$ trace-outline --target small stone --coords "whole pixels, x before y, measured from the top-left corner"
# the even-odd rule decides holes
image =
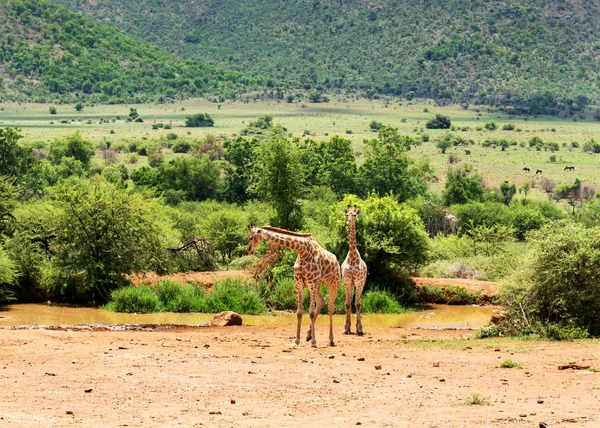
[[[75,359],[76,360],[72,360],[72,364],[78,364],[79,362],[79,360]]]
[[[220,415],[223,413],[219,411],[210,411],[209,414],[214,415]]]
[[[539,404],[543,404],[544,402],[544,400],[537,400],[538,405]]]
[[[500,348],[496,348],[495,347],[494,352],[499,352],[502,350]]]
[[[93,389],[91,388],[89,389],[84,390],[85,393],[91,393]]]
[[[362,425],[361,422],[356,422],[355,426],[356,425]]]
[[[334,359],[335,357],[335,355],[328,355],[328,357],[326,358],[330,359]]]
[[[243,416],[247,416],[250,414],[247,412],[243,412],[242,414]]]
[[[56,374],[47,372],[46,371],[45,375],[50,376],[56,376]]]
[[[439,378],[439,382],[445,382],[445,379],[441,378],[440,380]]]
[[[439,367],[440,363],[439,361],[434,361],[433,363],[433,367]]]
[[[205,343],[204,348],[210,348],[210,344],[206,344]]]
[[[232,399],[230,401],[231,404],[236,404],[236,400]]]
[[[521,418],[527,417],[527,414],[526,413],[523,413],[519,414],[519,417],[523,417]]]
[[[333,379],[333,383],[339,383],[342,382],[338,379]]]
[[[381,370],[382,366],[380,365],[375,365],[375,370]]]
[[[365,361],[365,358],[364,357],[360,357],[356,360],[361,361]]]
[[[73,415],[73,411],[68,410],[67,412],[66,410],[66,414],[71,415]]]

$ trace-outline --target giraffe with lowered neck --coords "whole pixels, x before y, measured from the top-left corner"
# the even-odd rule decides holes
[[[361,211],[355,205],[353,209],[349,204],[347,209],[344,210],[347,218],[347,223],[350,229],[349,240],[349,251],[345,260],[342,265],[342,275],[344,284],[346,299],[345,303],[346,309],[346,320],[344,330],[344,334],[350,334],[351,330],[352,298],[355,289],[355,302],[357,318],[356,325],[356,331],[357,335],[363,335],[361,316],[361,296],[367,277],[367,268],[366,264],[362,259],[356,245],[356,220]]]
[[[297,326],[295,344],[300,344],[300,334],[303,311],[303,288],[308,288],[310,295],[310,303],[309,307],[310,325],[307,333],[306,340],[311,342],[312,347],[316,347],[315,324],[316,318],[325,303],[324,299],[320,292],[321,285],[328,284],[329,300],[328,308],[330,324],[329,335],[329,346],[335,346],[333,334],[333,319],[334,303],[340,284],[340,269],[336,256],[320,246],[312,234],[297,233],[269,226],[257,227],[249,226],[249,254],[253,254],[257,246],[265,239],[277,245],[288,248],[298,253],[294,268],[294,284],[297,295]]]
[[[444,235],[447,235],[449,230],[451,234],[455,234],[457,230],[458,223],[458,219],[447,210],[440,208],[435,205],[430,201],[429,201],[424,204],[430,206],[437,212],[442,213],[442,222],[444,231]]]

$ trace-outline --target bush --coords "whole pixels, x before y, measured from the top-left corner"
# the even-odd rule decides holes
[[[554,335],[560,338],[556,328],[547,326],[552,324],[564,331],[572,331],[568,334],[582,335],[585,329],[591,335],[600,335],[600,288],[597,281],[600,276],[600,227],[587,228],[583,225],[565,221],[558,221],[547,224],[538,231],[530,233],[528,239],[531,243],[531,251],[529,256],[502,289],[502,300],[511,315],[508,323],[510,331],[520,333],[537,333],[549,336]]]
[[[467,291],[464,287],[458,286],[450,286],[438,288],[429,286],[424,284],[419,288],[419,294],[421,302],[426,303],[432,303],[464,305],[474,304],[480,300],[480,293],[474,294]]]
[[[117,312],[132,313],[154,313],[161,310],[161,302],[159,298],[155,293],[153,289],[148,286],[142,286],[138,287],[126,287],[115,290],[111,293],[111,302],[107,305],[107,309]]]
[[[361,299],[361,311],[364,313],[393,313],[397,314],[406,312],[406,309],[402,307],[394,297],[386,290],[381,291],[376,289],[366,292]]]
[[[9,257],[5,250],[0,246],[0,302],[11,300],[13,299],[12,284],[13,286],[17,277],[17,269],[15,264]]]
[[[205,295],[205,290],[203,286],[194,284],[183,285],[170,280],[163,280],[159,282],[156,292],[164,310],[172,312],[180,312],[184,313],[193,312],[200,312],[203,307],[203,299]]]
[[[214,127],[214,119],[208,114],[199,113],[192,116],[187,117],[185,121],[185,127]]]
[[[212,291],[206,294],[202,306],[202,311],[208,313],[218,313],[224,311],[233,311],[242,314],[252,314],[257,315],[266,312],[266,308],[264,303],[259,296],[251,282],[242,280],[227,279],[215,282]]]
[[[486,130],[496,130],[498,127],[497,123],[492,121],[485,124],[484,126]]]
[[[449,117],[443,115],[437,114],[435,118],[430,120],[426,122],[426,128],[431,129],[449,129],[451,125],[451,121],[450,121]]]

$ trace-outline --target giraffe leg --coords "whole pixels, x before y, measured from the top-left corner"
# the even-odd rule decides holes
[[[363,333],[361,313],[361,297],[364,286],[365,280],[359,280],[356,288],[355,307],[356,305],[357,320],[356,327],[357,335],[361,336],[365,333]]]
[[[314,289],[309,286],[310,303],[309,304],[309,315],[310,323],[307,331],[306,340],[307,342],[312,340],[313,336],[313,317],[315,301]]]
[[[335,346],[334,338],[333,333],[333,314],[335,307],[335,301],[340,284],[338,277],[330,282],[329,287],[329,302],[328,309],[330,325],[329,334],[329,343],[331,347]]]
[[[296,286],[297,298],[297,327],[295,343],[297,346],[300,342],[300,336],[301,326],[303,314],[303,288],[301,284],[300,286]]]
[[[315,285],[314,287],[315,295],[315,306],[312,312],[311,317],[311,331],[312,337],[311,346],[317,348],[316,340],[315,325],[317,317],[325,303],[325,301],[320,292],[319,287]]]
[[[351,334],[351,324],[352,304],[353,284],[350,279],[344,279],[345,294],[346,298],[345,302],[346,314],[346,318],[344,330],[344,334]]]

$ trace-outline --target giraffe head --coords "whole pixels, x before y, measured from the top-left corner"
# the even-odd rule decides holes
[[[356,224],[356,219],[359,214],[361,214],[361,210],[356,208],[358,207],[355,204],[353,208],[349,205],[348,204],[348,208],[343,210],[345,212],[347,219],[347,223],[348,225],[352,224]]]
[[[253,225],[248,225],[249,233],[249,239],[248,254],[251,255],[253,254],[258,246],[263,241],[264,237],[264,233],[260,228]]]

